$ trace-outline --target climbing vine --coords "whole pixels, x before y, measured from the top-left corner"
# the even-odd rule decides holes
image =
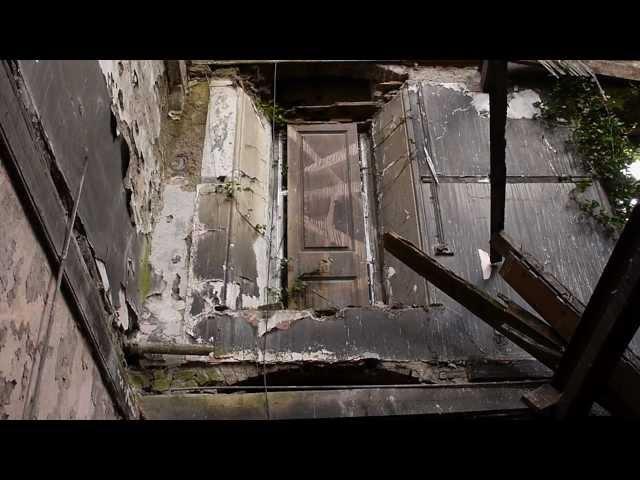
[[[619,232],[624,225],[634,204],[640,196],[640,183],[627,173],[627,168],[640,158],[638,147],[633,145],[628,134],[638,126],[622,116],[623,108],[622,102],[610,96],[603,96],[598,85],[593,80],[577,77],[566,77],[557,80],[551,89],[544,96],[544,101],[540,104],[542,119],[551,124],[568,126],[571,131],[571,142],[583,160],[585,169],[595,178],[599,180],[607,194],[612,208],[609,214],[597,200],[586,200],[581,195],[590,186],[590,182],[580,182],[572,194],[581,210],[594,218],[612,234]],[[640,98],[640,88],[631,84],[627,91],[630,96]]]

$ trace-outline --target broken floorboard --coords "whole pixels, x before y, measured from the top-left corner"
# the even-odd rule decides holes
[[[144,418],[152,420],[277,420],[420,415],[425,416],[475,416],[505,414],[527,414],[528,407],[521,399],[524,393],[540,386],[541,382],[511,382],[501,383],[446,385],[423,385],[413,388],[382,388],[338,390],[282,391],[268,393],[268,413],[265,393],[152,395],[140,397]]]

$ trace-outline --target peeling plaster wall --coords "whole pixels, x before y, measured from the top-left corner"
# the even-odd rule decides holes
[[[161,199],[154,226],[142,265],[144,271],[141,287],[144,303],[137,340],[180,342],[189,341],[194,321],[215,310],[217,306],[226,305],[233,309],[255,308],[266,303],[268,266],[270,224],[269,195],[271,176],[271,126],[246,93],[229,78],[216,78],[207,81],[195,80],[190,83],[182,114],[163,127],[164,172]]]
[[[140,338],[152,341],[168,341],[182,337],[182,318],[185,307],[189,256],[189,249],[195,193],[187,188],[185,179],[177,177],[166,181],[163,193],[163,208],[152,235],[149,260],[152,281],[144,305],[139,334]]]
[[[255,107],[251,98],[229,79],[212,79],[210,83],[210,99],[202,159],[201,184],[197,186],[185,321],[186,335],[193,336],[193,323],[223,305],[233,309],[255,308],[267,302],[267,291],[269,260],[270,211],[269,188],[271,176],[271,125]]]
[[[3,213],[3,226],[0,230],[0,419],[21,419],[27,399],[28,385],[32,375],[35,382],[33,363],[39,336],[43,337],[42,326],[42,317],[47,290],[55,283],[47,258],[34,233],[4,167],[4,159],[0,159],[0,209]],[[63,295],[58,295],[52,332],[43,367],[42,382],[37,400],[36,418],[68,419],[73,418],[91,419],[118,418],[86,341],[79,330]]]
[[[163,120],[163,113],[167,108],[167,89],[164,62],[160,60],[101,60],[99,63],[112,97],[112,109],[119,120],[119,124],[124,131],[120,132],[125,138],[130,148],[131,157],[126,177],[126,187],[131,190],[130,206],[134,215],[135,224],[138,232],[151,233],[153,218],[152,204],[157,202],[160,194],[161,173],[163,154],[160,137]]]

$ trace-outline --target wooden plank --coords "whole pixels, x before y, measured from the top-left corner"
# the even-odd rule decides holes
[[[560,352],[556,349],[549,348],[532,339],[541,333],[530,328],[528,324],[529,319],[525,320],[516,312],[503,305],[489,295],[447,269],[406,240],[392,232],[386,232],[384,236],[384,245],[387,250],[456,301],[529,353],[551,368],[555,367],[560,357]],[[552,338],[547,341],[552,342]]]
[[[551,384],[562,393],[556,409],[556,415],[561,418],[588,414],[595,397],[602,389],[626,348],[640,326],[640,267],[640,208],[635,207],[619,239],[570,342]]]
[[[404,100],[404,94],[400,94],[388,103],[375,118],[373,135],[377,177],[379,182],[377,186],[380,231],[395,231],[421,248],[425,248],[421,233],[419,207],[417,202],[415,162],[413,160],[414,151],[411,147],[407,125],[407,111]],[[381,248],[384,271],[383,278],[387,304],[424,305],[428,304],[427,287],[425,280],[392,256],[385,255]]]
[[[507,280],[513,288],[567,340],[571,339],[584,311],[584,306],[566,287],[553,277],[549,276],[539,267],[539,263],[531,255],[520,251],[503,232],[495,237],[495,246],[505,255],[511,255],[517,270],[507,273]],[[600,394],[598,401],[612,412],[619,412],[626,415],[640,415],[640,359],[628,348],[621,359],[613,369],[607,382],[607,389]]]
[[[490,163],[491,207],[490,227],[491,235],[504,230],[506,186],[506,141],[505,136],[507,112],[507,96],[506,79],[507,61],[489,61],[488,68],[488,77],[490,108]],[[491,245],[490,252],[491,262],[495,263],[503,259],[497,250]]]
[[[7,151],[11,169],[17,175],[20,190],[25,193],[26,209],[32,212],[39,231],[43,233],[44,244],[50,259],[56,263],[62,251],[66,225],[66,212],[59,198],[48,168],[44,164],[41,139],[33,132],[31,124],[25,113],[14,82],[10,66],[7,61],[3,61],[0,70],[0,133],[3,146]],[[76,241],[72,237],[63,280],[64,292],[72,299],[71,303],[77,314],[76,318],[93,351],[95,360],[104,382],[121,414],[126,418],[134,418],[138,416],[132,393],[126,379],[122,365],[109,329],[111,322],[106,316],[97,289],[86,268]]]
[[[534,379],[550,379],[554,372],[536,360],[519,360],[501,361],[485,360],[470,363],[466,368],[467,376],[470,382],[476,382],[511,381],[517,380]]]
[[[630,80],[640,81],[640,62],[636,60],[583,60],[582,62],[588,66],[594,74],[601,76],[605,76]],[[537,66],[543,68],[541,64],[536,60],[514,60],[514,62],[526,65]]]
[[[569,291],[556,280],[543,272],[520,252],[518,250],[504,232],[500,232],[494,239],[493,244],[497,251],[505,257],[505,261],[499,272],[508,284],[537,312],[567,341],[571,338],[584,307]]]
[[[269,418],[266,413],[265,393],[147,395],[140,399],[145,418],[153,420],[167,419],[178,420],[271,420],[395,416],[418,415],[440,417],[478,415],[491,415],[507,413],[526,414],[527,408],[521,398],[523,394],[540,385],[540,382],[511,382],[500,384],[426,385],[415,388],[371,388],[335,390],[276,391],[268,393]]]
[[[312,120],[325,121],[344,119],[353,122],[368,120],[380,107],[379,102],[364,101],[362,102],[338,102],[328,105],[303,105],[294,107],[291,112],[287,112],[286,116],[289,118],[299,118],[307,120],[314,119]]]
[[[368,283],[357,137],[356,124],[326,124],[322,125],[290,125],[288,129],[288,256],[294,260],[289,262],[289,288],[294,287],[294,295],[290,299],[298,308],[336,308],[368,304]],[[301,281],[304,286],[302,291],[296,290]]]

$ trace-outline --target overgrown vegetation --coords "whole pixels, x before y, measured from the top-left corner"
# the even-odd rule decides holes
[[[627,168],[635,161],[640,160],[640,149],[629,139],[629,133],[638,127],[628,114],[629,102],[640,102],[640,87],[632,85],[625,89],[625,97],[603,96],[597,84],[590,79],[575,77],[564,77],[557,80],[549,92],[544,95],[544,101],[540,106],[543,119],[551,124],[568,126],[571,130],[571,140],[577,152],[583,160],[585,169],[595,178],[599,180],[607,194],[611,208],[611,215],[596,200],[586,199],[582,195],[591,184],[582,181],[574,191],[573,196],[582,211],[593,217],[612,234],[619,232],[624,225],[634,204],[640,196],[640,183],[627,172]]]
[[[276,104],[272,102],[264,102],[257,98],[256,102],[256,106],[259,110],[263,112],[266,117],[272,122],[277,125],[282,125],[286,124],[286,120],[284,116],[284,109]]]
[[[241,183],[237,181],[232,179],[233,180],[225,180],[224,184],[220,184],[216,186],[216,192],[223,192],[228,199],[234,198],[236,191],[254,191],[248,186],[243,187]]]

